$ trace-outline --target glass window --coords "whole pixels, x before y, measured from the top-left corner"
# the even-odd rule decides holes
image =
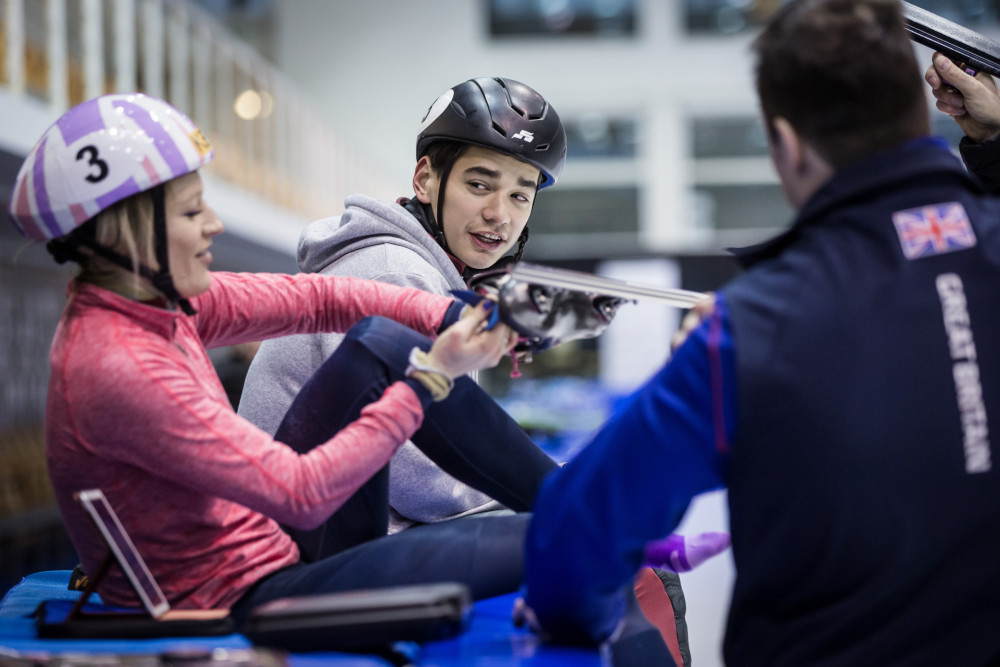
[[[728,117],[696,118],[692,120],[693,156],[697,158],[732,157],[759,157],[768,155],[768,145],[762,121],[756,117]]]
[[[564,122],[567,135],[568,151],[571,161],[583,158],[632,158],[636,156],[636,123],[634,119],[626,118],[612,118],[605,115],[594,113]]]
[[[706,214],[715,230],[775,230],[785,228],[795,215],[784,197],[779,184],[757,184],[753,185],[733,184],[695,186],[696,195],[708,208]]]
[[[632,37],[636,31],[636,19],[635,0],[487,0],[489,35],[498,38],[552,36]]]
[[[277,51],[275,32],[275,25],[277,9],[275,0],[195,0],[196,3],[211,14],[238,37],[252,45],[259,53],[272,62],[276,61]]]
[[[690,33],[734,34],[756,29],[763,25],[776,10],[788,0],[684,0],[685,26]],[[910,0],[912,4],[964,26],[977,30],[996,26],[1000,18],[1000,9],[997,2],[988,0]]]
[[[685,25],[690,33],[713,33],[726,35],[739,33],[758,28],[783,4],[785,0],[685,0]]]
[[[638,186],[594,187],[572,189],[561,185],[540,193],[536,200],[529,223],[532,237],[545,234],[563,234],[638,233]]]
[[[692,153],[694,158],[767,157],[768,153],[767,141],[762,121],[757,117],[714,117],[712,118],[696,118],[691,120],[692,140]],[[953,146],[957,147],[964,134],[953,119],[933,109],[930,111],[931,129],[933,134],[944,138]]]

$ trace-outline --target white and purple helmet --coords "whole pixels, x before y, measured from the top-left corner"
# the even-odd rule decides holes
[[[197,170],[215,157],[210,144],[190,119],[164,101],[137,93],[106,95],[84,102],[68,111],[49,128],[28,155],[18,174],[9,206],[10,217],[23,235],[39,240],[54,239],[68,234],[103,210],[128,197]]]

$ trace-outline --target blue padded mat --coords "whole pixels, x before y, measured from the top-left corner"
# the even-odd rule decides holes
[[[597,651],[544,645],[529,631],[513,627],[510,620],[514,594],[476,602],[470,629],[454,639],[427,643],[422,646],[406,645],[405,653],[413,657],[415,664],[451,667],[479,664],[494,666],[519,665],[534,667],[597,667],[603,664]],[[57,654],[63,652],[105,654],[157,654],[169,652],[206,650],[214,648],[243,649],[252,645],[240,634],[218,637],[196,637],[138,640],[75,639],[71,640],[38,640],[32,615],[40,601],[48,599],[76,599],[80,594],[67,589],[70,571],[47,571],[29,575],[7,593],[0,602],[0,652],[27,654]],[[322,665],[335,665],[339,667],[387,667],[390,663],[380,657],[329,652],[292,655],[287,663],[292,667],[312,667]]]

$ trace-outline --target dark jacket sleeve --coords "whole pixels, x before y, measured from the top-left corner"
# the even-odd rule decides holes
[[[610,637],[624,610],[623,587],[629,584],[642,563],[645,544],[668,534],[676,527],[694,495],[724,486],[729,442],[734,431],[737,412],[733,342],[729,332],[723,297],[719,294],[714,314],[693,332],[671,361],[626,401],[581,453],[546,479],[537,499],[526,539],[525,600],[549,635],[559,643],[597,643]]]
[[[1000,138],[978,143],[974,142],[967,137],[963,137],[959,145],[960,154],[966,166],[970,172],[989,193],[996,195],[1000,194]]]

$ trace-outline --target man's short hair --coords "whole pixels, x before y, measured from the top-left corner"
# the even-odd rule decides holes
[[[920,70],[902,21],[899,0],[794,0],[781,9],[752,45],[757,57],[757,90],[768,132],[775,117],[784,117],[835,169],[929,132],[928,110]]]

